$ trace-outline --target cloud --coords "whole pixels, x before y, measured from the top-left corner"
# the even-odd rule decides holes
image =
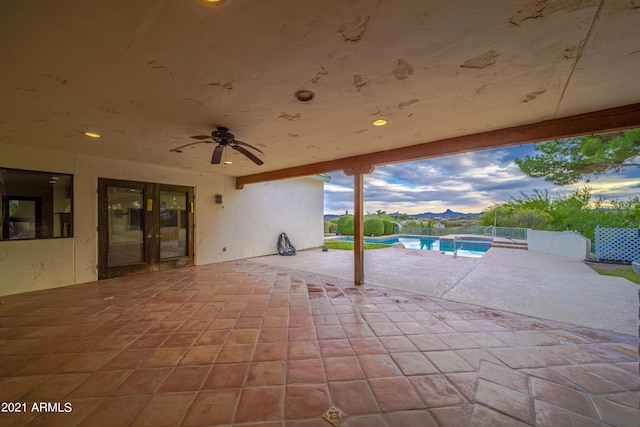
[[[389,213],[397,211],[403,213],[442,212],[448,209],[464,212],[480,212],[497,203],[502,203],[510,198],[532,193],[534,189],[547,190],[552,194],[567,195],[586,183],[563,187],[555,186],[541,178],[533,179],[521,172],[513,160],[535,154],[532,143],[521,146],[482,151],[405,163],[380,166],[364,178],[364,211],[384,210]],[[623,199],[639,195],[640,189],[640,168],[627,168],[614,175],[603,176],[592,180],[587,184],[593,189],[595,197]],[[346,211],[353,212],[353,178],[342,173],[330,173],[331,181],[325,185],[325,213],[340,214]]]

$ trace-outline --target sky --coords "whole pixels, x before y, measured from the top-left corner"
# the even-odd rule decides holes
[[[609,200],[613,199],[624,200],[640,195],[640,168],[624,168],[618,174],[591,179],[589,183],[581,182],[570,186],[560,187],[547,182],[542,178],[531,178],[520,171],[514,160],[535,154],[534,143],[519,146],[474,152],[464,154],[376,167],[373,173],[364,176],[364,211],[375,213],[378,209],[390,213],[400,213],[415,214],[427,212],[439,213],[448,210],[466,213],[479,213],[493,205],[503,203],[512,197],[520,198],[522,193],[530,195],[535,190],[548,190],[551,195],[564,196],[585,185],[590,186],[594,197]],[[324,214],[343,215],[347,210],[353,214],[353,178],[342,173],[330,173],[331,180],[325,184],[324,197]]]

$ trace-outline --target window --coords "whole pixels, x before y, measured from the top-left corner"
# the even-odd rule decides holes
[[[72,237],[73,233],[72,200],[72,175],[67,174],[11,169],[0,167],[0,194],[1,198],[0,209],[0,240],[45,239],[49,238]]]

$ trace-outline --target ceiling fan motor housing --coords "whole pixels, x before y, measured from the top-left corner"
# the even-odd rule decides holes
[[[231,141],[235,139],[235,135],[228,131],[228,129],[219,127],[216,131],[212,131],[212,138],[224,140]]]

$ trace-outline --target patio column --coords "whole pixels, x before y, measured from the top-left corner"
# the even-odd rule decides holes
[[[363,185],[364,175],[373,172],[374,167],[370,165],[363,166],[350,169],[345,169],[345,174],[354,176],[354,285],[362,285],[364,282],[364,224],[363,193]]]

